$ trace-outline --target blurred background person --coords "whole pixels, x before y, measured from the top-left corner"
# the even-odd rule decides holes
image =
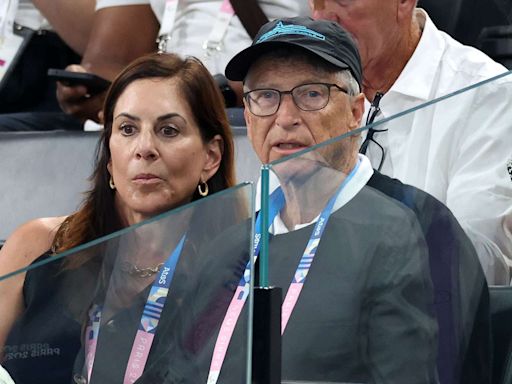
[[[361,152],[367,154],[375,168],[384,173],[428,192],[446,204],[454,213],[472,240],[478,253],[489,284],[509,284],[512,261],[512,240],[504,229],[504,222],[512,213],[512,186],[503,165],[510,151],[507,141],[511,127],[509,112],[512,99],[512,81],[509,76],[461,96],[453,102],[443,102],[399,119],[400,127],[393,127],[393,122],[369,130],[361,147]],[[353,35],[360,49],[363,68],[363,90],[366,100],[364,121],[368,124],[376,120],[386,118],[428,101],[506,72],[506,68],[476,49],[459,43],[445,33],[438,30],[425,11],[416,7],[418,0],[364,0],[356,1],[310,0],[313,17],[336,21]]]

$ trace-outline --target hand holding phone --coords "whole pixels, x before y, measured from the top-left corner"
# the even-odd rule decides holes
[[[68,86],[73,86],[82,85],[86,87],[90,95],[94,95],[99,93],[107,89],[110,85],[110,81],[103,78],[94,74],[85,72],[78,72],[70,71],[59,69],[50,68],[48,71],[48,77],[60,82]]]
[[[90,119],[95,121],[99,121],[99,113],[102,108],[104,100],[105,92],[101,92],[109,85],[108,81],[92,74],[87,72],[82,66],[75,64],[67,67],[66,70],[61,70],[49,69],[49,77],[57,81],[56,94],[59,105],[63,112],[83,121]]]

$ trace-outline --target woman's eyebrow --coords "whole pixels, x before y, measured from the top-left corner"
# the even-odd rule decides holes
[[[123,113],[119,113],[114,119],[115,120],[121,117],[126,117],[133,120],[139,121],[142,120],[138,117],[125,112],[121,112]]]
[[[160,122],[164,120],[177,117],[181,119],[186,123],[187,121],[183,116],[178,113],[169,113],[158,117],[157,120],[157,122]]]
[[[165,113],[167,114],[157,117],[156,121],[160,121],[173,118],[174,117],[179,117],[185,120],[185,118],[178,113]]]

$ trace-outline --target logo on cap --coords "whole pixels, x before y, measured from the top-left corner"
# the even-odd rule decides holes
[[[320,40],[326,40],[325,36],[304,26],[291,24],[289,25],[285,25],[280,21],[273,29],[268,32],[262,35],[256,42],[256,44],[263,42],[272,38],[276,36],[285,35],[301,35],[314,38]]]

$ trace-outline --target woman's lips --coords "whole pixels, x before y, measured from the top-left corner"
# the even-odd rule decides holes
[[[149,174],[143,173],[145,174],[139,174],[132,179],[133,182],[139,184],[154,184],[159,182],[163,179],[153,174]]]

